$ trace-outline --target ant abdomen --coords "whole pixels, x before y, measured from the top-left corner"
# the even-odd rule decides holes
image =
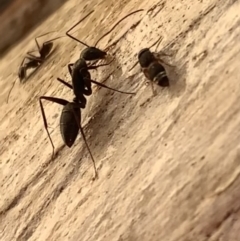
[[[82,122],[81,121],[81,116],[80,109],[78,108],[74,108],[74,104],[70,102],[63,108],[60,119],[60,130],[64,144],[71,148],[75,141],[79,132],[79,127],[78,123]],[[75,114],[73,113],[72,108],[74,109]]]

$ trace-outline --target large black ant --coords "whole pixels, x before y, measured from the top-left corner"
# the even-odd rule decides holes
[[[94,46],[90,46],[84,42],[69,34],[69,32],[73,29],[79,24],[86,18],[95,11],[93,10],[86,15],[85,17],[80,20],[69,29],[66,33],[67,36],[76,41],[87,47],[88,48],[83,49],[80,55],[80,58],[82,58],[86,61],[98,60],[103,59],[107,56],[107,54],[106,50],[102,50],[96,47],[99,42],[111,32],[115,29],[118,24],[128,17],[138,12],[143,11],[144,11],[144,9],[140,9],[130,13],[121,19],[107,32],[97,40]]]
[[[44,42],[43,43],[40,47],[40,45],[37,39],[55,31],[51,31],[46,33],[45,33],[36,37],[35,39],[36,47],[37,45],[37,50],[28,51],[26,55],[23,59],[20,65],[18,72],[18,77],[20,81],[20,84],[27,76],[27,70],[32,68],[36,68],[38,67],[44,62],[51,52],[53,47],[53,41],[63,37],[65,37],[66,36],[62,36],[54,38]],[[9,92],[7,99],[7,104],[10,96],[10,94],[15,84],[17,79],[16,79],[13,84]],[[37,56],[32,53],[37,52],[39,53],[39,56]]]
[[[150,82],[152,89],[153,94],[155,94],[153,83],[154,83],[162,87],[168,87],[169,85],[169,79],[167,75],[166,71],[163,65],[167,65],[173,67],[173,66],[164,62],[159,56],[160,55],[156,53],[157,49],[163,38],[161,36],[159,39],[148,48],[145,48],[139,51],[138,56],[138,60],[133,66],[130,70],[131,70],[135,67],[137,63],[139,63],[142,71],[145,76]],[[157,44],[158,42],[155,52],[151,52],[150,48]],[[160,54],[163,56],[169,56],[169,55],[162,53]]]
[[[86,105],[86,100],[85,96],[90,96],[92,93],[92,89],[91,82],[105,88],[122,93],[127,94],[136,94],[129,92],[125,92],[114,89],[96,81],[90,79],[91,77],[87,69],[92,69],[110,64],[106,64],[95,66],[87,66],[85,61],[81,58],[74,64],[69,64],[68,67],[70,73],[72,77],[72,85],[68,83],[60,78],[56,79],[61,82],[61,83],[73,90],[75,96],[72,102],[62,99],[54,97],[46,96],[41,96],[39,99],[42,114],[45,128],[47,132],[50,141],[53,149],[52,157],[54,157],[54,145],[49,132],[46,118],[42,102],[42,100],[46,100],[60,104],[64,106],[61,113],[60,122],[60,130],[64,143],[69,147],[71,147],[75,141],[79,131],[80,130],[83,138],[91,157],[94,167],[95,173],[95,177],[97,177],[97,171],[94,159],[86,140],[81,124],[81,109],[84,109]],[[85,67],[82,66],[85,64]],[[81,65],[81,68],[78,67]]]
[[[53,41],[58,39],[64,37],[64,36],[57,37],[44,42],[43,43],[40,47],[40,44],[39,44],[37,39],[55,31],[50,31],[35,38],[35,42],[38,50],[28,51],[26,55],[23,59],[20,65],[18,73],[18,76],[20,80],[20,83],[25,77],[26,79],[26,73],[27,69],[31,68],[35,68],[42,64],[43,62],[48,56],[52,50],[53,46]],[[37,51],[39,54],[39,56],[33,55],[32,53]],[[24,60],[28,60],[27,62]]]

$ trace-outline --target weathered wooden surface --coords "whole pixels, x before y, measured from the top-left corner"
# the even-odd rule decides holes
[[[117,51],[118,62],[109,67],[100,69],[92,75],[99,80],[116,68],[112,79],[107,81],[108,85],[118,88],[137,91],[137,96],[131,97],[101,89],[88,99],[88,106],[83,112],[83,126],[98,166],[100,179],[92,183],[93,171],[89,156],[80,137],[72,149],[63,148],[58,124],[61,107],[52,103],[45,103],[48,120],[54,142],[59,151],[55,160],[51,162],[51,147],[47,138],[40,113],[38,99],[39,95],[51,95],[71,100],[72,96],[71,92],[56,81],[57,76],[69,79],[66,64],[75,60],[83,47],[66,38],[61,39],[57,44],[57,50],[25,85],[16,84],[9,106],[4,102],[11,84],[15,78],[17,66],[25,52],[34,46],[32,41],[28,44],[32,37],[53,25],[65,30],[83,15],[81,9],[87,4],[85,14],[95,6],[96,11],[75,34],[92,43],[103,33],[102,27],[110,27],[121,16],[137,8],[151,8],[158,1],[100,1],[80,3],[76,1],[69,1],[8,54],[0,63],[1,104],[0,151],[1,155],[0,196],[0,240],[8,241],[19,240],[112,240],[201,241],[205,240],[218,241],[240,241],[240,235],[240,103],[240,44],[240,1],[219,1],[215,0],[189,1],[168,0],[159,4],[152,12],[136,15],[130,22],[123,24],[118,37],[134,23],[141,19],[140,23],[120,40],[112,51]],[[169,89],[157,89],[158,95],[153,98],[150,86],[143,85],[144,78],[137,67],[131,74],[127,71],[135,61],[137,51],[141,48],[151,45],[161,34],[164,38],[159,48],[173,56],[167,59],[176,68],[168,68],[172,84]],[[107,18],[99,24],[107,11]],[[127,77],[135,73],[133,79]],[[106,41],[100,45],[105,47]]]
[[[35,26],[40,23],[48,16],[60,7],[66,0],[53,0],[55,1],[47,0],[30,0],[32,1],[24,0],[8,0],[6,4],[6,1],[0,2],[1,6],[0,7],[0,37],[1,35],[0,42],[0,56],[6,54],[10,47],[15,44],[24,36]],[[53,25],[53,30],[56,30]]]

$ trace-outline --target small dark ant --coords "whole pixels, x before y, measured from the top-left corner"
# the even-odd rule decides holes
[[[47,41],[43,42],[42,46],[41,47],[37,39],[46,35],[53,32],[57,32],[55,31],[51,31],[46,33],[45,33],[36,37],[35,40],[35,42],[37,46],[37,50],[29,51],[28,51],[26,55],[23,59],[20,65],[18,72],[18,77],[20,81],[20,84],[26,78],[27,74],[27,70],[31,68],[36,68],[40,66],[46,59],[49,55],[52,50],[53,46],[53,41],[63,37],[65,37],[66,36],[62,36],[51,39]],[[15,84],[17,79],[16,79],[13,84],[9,92],[7,99],[7,104],[10,96],[10,94]],[[35,52],[37,51],[39,54],[39,56],[36,56],[31,53]]]
[[[55,31],[50,31],[35,38],[35,42],[37,46],[37,50],[29,51],[28,51],[26,55],[23,59],[20,65],[18,73],[18,76],[20,80],[21,83],[23,79],[26,78],[26,73],[27,69],[31,68],[35,68],[37,67],[44,62],[44,61],[49,55],[53,47],[53,41],[66,36],[62,36],[51,39],[47,41],[43,42],[44,43],[40,46],[37,39],[46,35],[50,33],[57,32]],[[39,54],[39,56],[36,56],[31,53],[35,52],[37,51]],[[25,60],[28,60],[26,63]]]

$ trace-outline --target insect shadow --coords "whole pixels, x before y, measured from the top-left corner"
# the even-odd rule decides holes
[[[53,38],[47,41],[44,41],[42,45],[39,44],[38,40],[39,38],[54,32],[57,32],[55,31],[52,31],[45,33],[36,37],[35,38],[35,43],[37,47],[37,50],[28,51],[26,55],[23,59],[19,67],[18,74],[18,76],[13,83],[8,94],[6,102],[8,103],[11,92],[17,80],[18,79],[19,79],[22,84],[26,82],[36,71],[56,50],[57,49],[53,49],[53,41],[66,36],[61,36]],[[27,76],[27,70],[32,68],[36,69],[31,74]],[[38,52],[38,56],[32,53]]]

